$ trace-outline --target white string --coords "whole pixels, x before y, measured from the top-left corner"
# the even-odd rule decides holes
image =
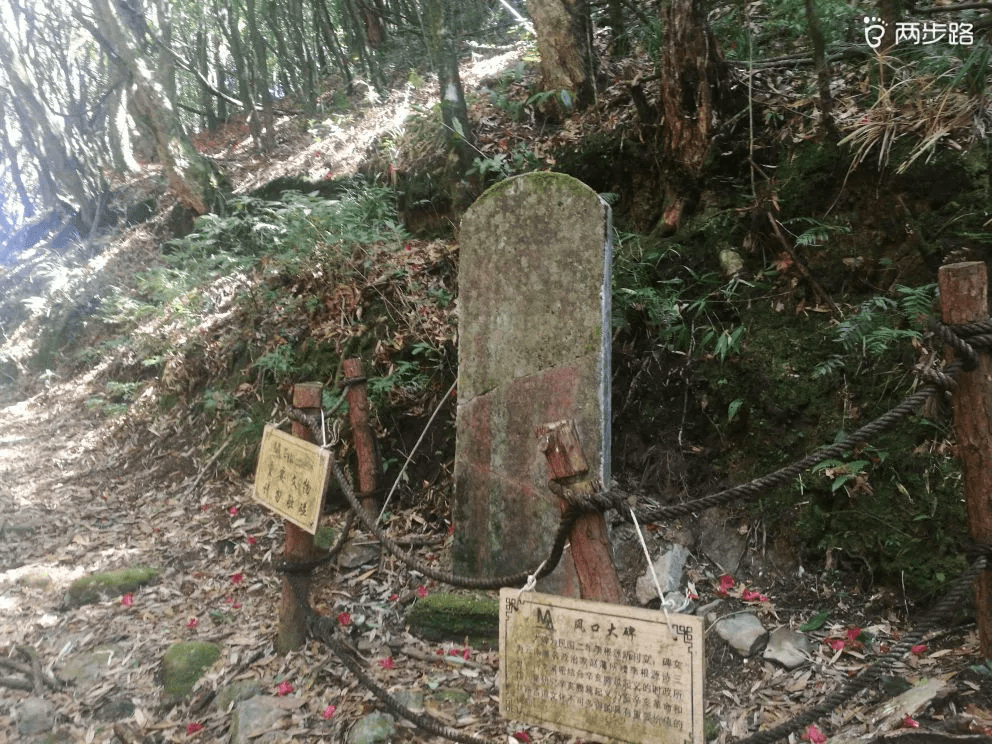
[[[524,587],[519,590],[517,597],[518,600],[524,593],[533,591],[536,585],[538,575],[547,563],[547,558],[538,566],[534,574],[529,575]]]
[[[326,430],[325,421],[325,416],[324,411],[322,406],[321,408],[321,426],[322,444],[322,448],[327,448]]]
[[[664,612],[666,623],[674,639],[677,638],[677,634],[672,626],[668,607],[668,603],[661,588],[656,572],[633,508],[631,507],[630,512],[640,544],[646,558],[657,594],[660,600],[660,609]]]

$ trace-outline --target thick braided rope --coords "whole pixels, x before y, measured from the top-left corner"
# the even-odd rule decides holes
[[[583,512],[580,508],[570,507],[562,516],[549,557],[539,568],[532,572],[526,571],[507,576],[488,578],[473,578],[435,569],[419,561],[393,541],[376,523],[375,517],[369,514],[359,502],[353,489],[332,453],[330,458],[332,470],[348,502],[364,529],[374,534],[388,552],[414,570],[440,582],[459,587],[484,590],[523,585],[532,577],[539,579],[551,573],[558,565],[575,522]],[[288,416],[320,432],[320,422],[301,411],[292,409]]]
[[[497,744],[486,739],[456,731],[434,717],[427,714],[419,714],[410,710],[384,688],[378,684],[374,678],[366,672],[362,664],[354,658],[349,648],[335,637],[333,624],[329,619],[313,613],[310,617],[310,635],[326,644],[341,662],[345,666],[358,677],[361,683],[379,699],[390,712],[408,720],[421,729],[431,734],[464,744]]]
[[[768,730],[759,732],[743,739],[738,740],[733,744],[770,744],[802,729],[848,701],[871,684],[880,680],[884,672],[922,640],[925,635],[936,627],[938,623],[959,611],[976,577],[988,566],[988,559],[983,555],[973,563],[956,581],[948,593],[918,627],[908,633],[886,654],[856,677],[847,682],[838,689],[828,695],[817,705],[787,722]],[[892,696],[883,694],[880,700]]]

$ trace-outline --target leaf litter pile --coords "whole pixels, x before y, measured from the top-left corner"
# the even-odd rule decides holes
[[[381,378],[417,374],[405,352],[428,339],[434,365],[430,378],[384,388],[387,401],[421,423],[439,402],[453,374],[443,350],[454,343],[453,279],[458,247],[450,241],[407,240],[400,246],[370,246],[353,254],[347,277],[299,277],[293,293],[318,299],[311,307],[281,306],[256,319],[231,299],[257,277],[230,275],[212,286],[213,316],[196,328],[183,353],[166,359],[158,386],[124,418],[101,418],[88,406],[97,377],[49,382],[28,396],[7,391],[0,410],[0,688],[0,739],[19,740],[17,716],[30,696],[49,702],[58,742],[119,742],[228,741],[232,713],[224,691],[237,686],[279,701],[266,741],[343,741],[355,723],[382,707],[323,645],[312,641],[285,657],[273,650],[282,578],[271,569],[282,553],[283,524],[250,499],[251,475],[201,454],[233,436],[233,428],[213,432],[209,420],[177,404],[170,413],[150,415],[159,394],[188,403],[186,393],[226,374],[234,339],[263,343],[264,358],[278,359],[286,327],[301,326],[317,341],[354,349],[368,328],[385,330],[363,354]],[[768,626],[799,627],[816,641],[808,662],[793,670],[737,655],[712,633],[707,634],[705,701],[708,737],[722,744],[791,719],[868,666],[907,630],[906,617],[888,597],[829,587],[815,577],[727,576],[700,556],[688,569],[701,603],[722,598],[721,614],[749,608]],[[378,681],[414,710],[429,712],[451,727],[495,741],[569,742],[574,738],[498,717],[498,652],[456,640],[429,643],[408,632],[405,611],[429,594],[450,589],[425,579],[376,547],[371,537],[354,532],[347,564],[316,571],[311,598],[316,610],[334,621]],[[973,624],[931,637],[893,668],[887,681],[900,704],[887,706],[866,693],[796,736],[810,742],[851,740],[875,732],[937,728],[952,734],[992,734],[992,666],[981,666]],[[443,493],[450,493],[450,462],[442,457],[406,484],[408,498],[393,506],[387,530],[429,565],[447,570],[451,538]],[[527,118],[510,124],[490,96],[472,104],[482,151],[495,162],[508,162],[520,141],[539,158],[584,134],[628,125],[631,109],[607,106],[608,118],[576,117],[550,141],[537,141]],[[222,154],[247,189],[292,171],[323,178],[349,167],[330,152],[354,137],[337,130],[266,163],[247,163],[246,147],[229,143]],[[174,701],[162,687],[162,658],[179,641],[207,641],[222,649],[189,696]],[[97,571],[149,568],[133,585],[105,591],[93,601],[79,602],[68,595],[72,582]],[[281,404],[261,398],[266,370],[255,367],[235,389],[235,399],[264,403],[268,419],[277,420]],[[135,269],[156,253],[154,236],[140,226],[124,237]],[[419,432],[377,422],[377,433],[405,454]],[[387,131],[399,111],[393,98],[364,118]],[[440,741],[399,720],[391,742]],[[109,376],[142,362],[123,349],[97,373]],[[434,425],[445,431],[428,451],[450,454],[451,409]],[[180,325],[160,322],[154,333],[172,335]],[[340,529],[344,517],[339,513],[325,517],[326,524]],[[521,72],[508,78],[508,89],[525,81]],[[605,98],[624,96],[620,81]],[[233,443],[246,453],[258,440]],[[378,315],[369,313],[368,298],[375,296]]]

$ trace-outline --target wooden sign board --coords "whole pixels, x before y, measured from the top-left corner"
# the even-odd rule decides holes
[[[276,513],[310,533],[315,535],[321,511],[322,499],[330,473],[330,453],[313,444],[281,431],[274,426],[268,424],[264,430],[255,478],[254,498]]]
[[[500,593],[500,714],[506,718],[542,725],[568,734],[630,744],[704,744],[703,713],[703,630],[701,617],[670,613],[671,630],[662,612],[503,588]]]

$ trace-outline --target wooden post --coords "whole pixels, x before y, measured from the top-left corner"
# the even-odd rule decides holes
[[[992,543],[992,361],[987,354],[979,354],[975,370],[961,374],[952,399],[954,426],[958,455],[962,467],[970,535],[978,543]],[[984,262],[966,262],[941,266],[938,277],[943,324],[952,325],[986,320],[988,316],[987,283],[987,270]],[[992,571],[985,570],[976,582],[976,608],[981,652],[984,658],[992,660]]]
[[[372,432],[369,422],[369,406],[365,381],[350,385],[347,391],[349,421],[357,460],[357,483],[363,506],[368,513],[375,515],[375,499],[373,493],[376,487],[376,458]],[[364,377],[363,367],[361,358],[343,360],[342,369],[346,379]]]
[[[577,573],[581,598],[616,604],[624,604],[623,592],[610,555],[605,520],[601,513],[591,513],[580,516],[574,525],[570,536],[571,556]],[[538,430],[541,448],[545,455],[550,478],[579,495],[592,495],[595,485],[588,473],[588,466],[574,421],[566,420],[545,425]],[[562,512],[567,509],[567,501],[559,499]]]
[[[297,591],[308,597],[312,578],[306,574],[283,576],[279,623],[276,645],[277,652],[284,653],[300,648],[305,641],[307,617],[306,609],[296,598]],[[314,559],[314,536],[289,521],[284,520],[285,537],[284,556],[287,563],[308,562]],[[319,418],[322,404],[322,383],[301,383],[294,386],[292,401],[293,406]],[[294,421],[291,429],[293,436],[311,442],[315,439],[307,425]]]

